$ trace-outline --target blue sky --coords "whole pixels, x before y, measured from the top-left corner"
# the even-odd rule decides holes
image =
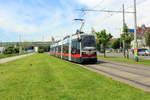
[[[0,0],[0,40],[5,41],[18,41],[19,39],[19,35],[21,35],[22,41],[49,41],[51,40],[51,36],[55,37],[56,39],[60,39],[64,36],[68,34],[74,34],[77,28],[79,28],[80,24],[79,22],[74,22],[73,19],[75,18],[79,18],[83,14],[79,12],[74,9],[83,8],[98,9],[117,10],[121,10],[121,6],[124,2],[125,3],[126,9],[132,11],[133,5],[133,0]],[[99,31],[103,29],[107,29],[114,37],[118,37],[121,30],[122,24],[122,14],[106,13],[98,13],[88,12],[83,18],[85,19],[86,23],[84,29],[85,32],[90,32],[92,27],[97,31]],[[149,25],[149,14],[146,12],[150,11],[150,10],[149,6],[150,2],[149,0],[137,0],[138,20],[138,25],[144,24]],[[133,26],[133,15],[130,15],[126,14],[126,20],[128,25],[132,28]]]

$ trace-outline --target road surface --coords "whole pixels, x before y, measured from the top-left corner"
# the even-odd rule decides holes
[[[106,53],[106,56],[115,57],[123,57],[123,53]],[[141,59],[150,60],[150,56],[137,56]],[[132,53],[129,53],[129,57],[131,58],[135,58],[134,57]],[[101,56],[105,55],[103,53],[99,53],[100,57]]]
[[[0,64],[3,63],[4,63],[18,59],[28,56],[32,55],[34,53],[29,53],[31,54],[27,54],[18,56],[10,57],[2,59],[0,59]]]
[[[139,88],[145,91],[146,91],[150,92],[150,66],[139,65],[133,64],[124,63],[112,61],[100,61],[96,64],[92,64],[80,65],[83,67],[96,72],[107,76],[120,81],[128,84],[136,88]]]

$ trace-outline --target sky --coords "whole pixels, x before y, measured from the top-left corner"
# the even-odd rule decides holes
[[[95,31],[100,31],[104,29],[106,29],[108,33],[110,33],[115,37],[119,37],[121,32],[122,24],[122,13],[115,13],[93,12],[82,12],[75,10],[83,8],[87,9],[106,10],[121,10],[122,12],[122,4],[126,5],[125,6],[125,11],[133,11],[133,0],[0,0],[0,41],[7,42],[14,42],[19,41],[19,36],[22,42],[23,41],[51,41],[51,37],[54,37],[56,39],[61,39],[66,35],[75,33],[77,29],[79,29],[81,24],[79,21],[75,21],[72,19],[81,18],[85,19],[85,25],[83,29],[84,32],[89,33],[91,32],[91,28],[95,28]],[[138,26],[145,24],[146,26],[150,26],[150,9],[149,4],[150,6],[150,0],[137,0],[137,12]],[[127,25],[131,28],[133,28],[134,23],[134,19],[133,14],[125,14],[125,17]]]

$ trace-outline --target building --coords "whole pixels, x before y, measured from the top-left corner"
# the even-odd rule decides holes
[[[141,40],[143,39],[139,39],[137,40],[138,44],[138,48],[147,48],[145,44],[145,41]],[[131,47],[133,48],[130,49],[134,49],[134,39],[131,43]]]
[[[144,40],[144,36],[146,32],[150,31],[150,27],[145,27],[147,26],[143,25],[142,26],[137,28],[137,38],[140,39]]]
[[[5,48],[4,47],[0,47],[0,54],[2,54],[4,52]]]
[[[34,52],[38,52],[39,47],[34,47]]]
[[[138,44],[138,48],[148,48],[146,45],[145,40],[145,36],[144,36],[146,32],[150,31],[150,27],[145,27],[147,26],[143,25],[142,26],[137,28],[137,38]],[[134,39],[131,43],[133,49]]]

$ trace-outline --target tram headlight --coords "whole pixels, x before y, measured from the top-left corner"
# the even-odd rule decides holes
[[[85,55],[86,53],[87,52],[82,52],[82,55]]]

